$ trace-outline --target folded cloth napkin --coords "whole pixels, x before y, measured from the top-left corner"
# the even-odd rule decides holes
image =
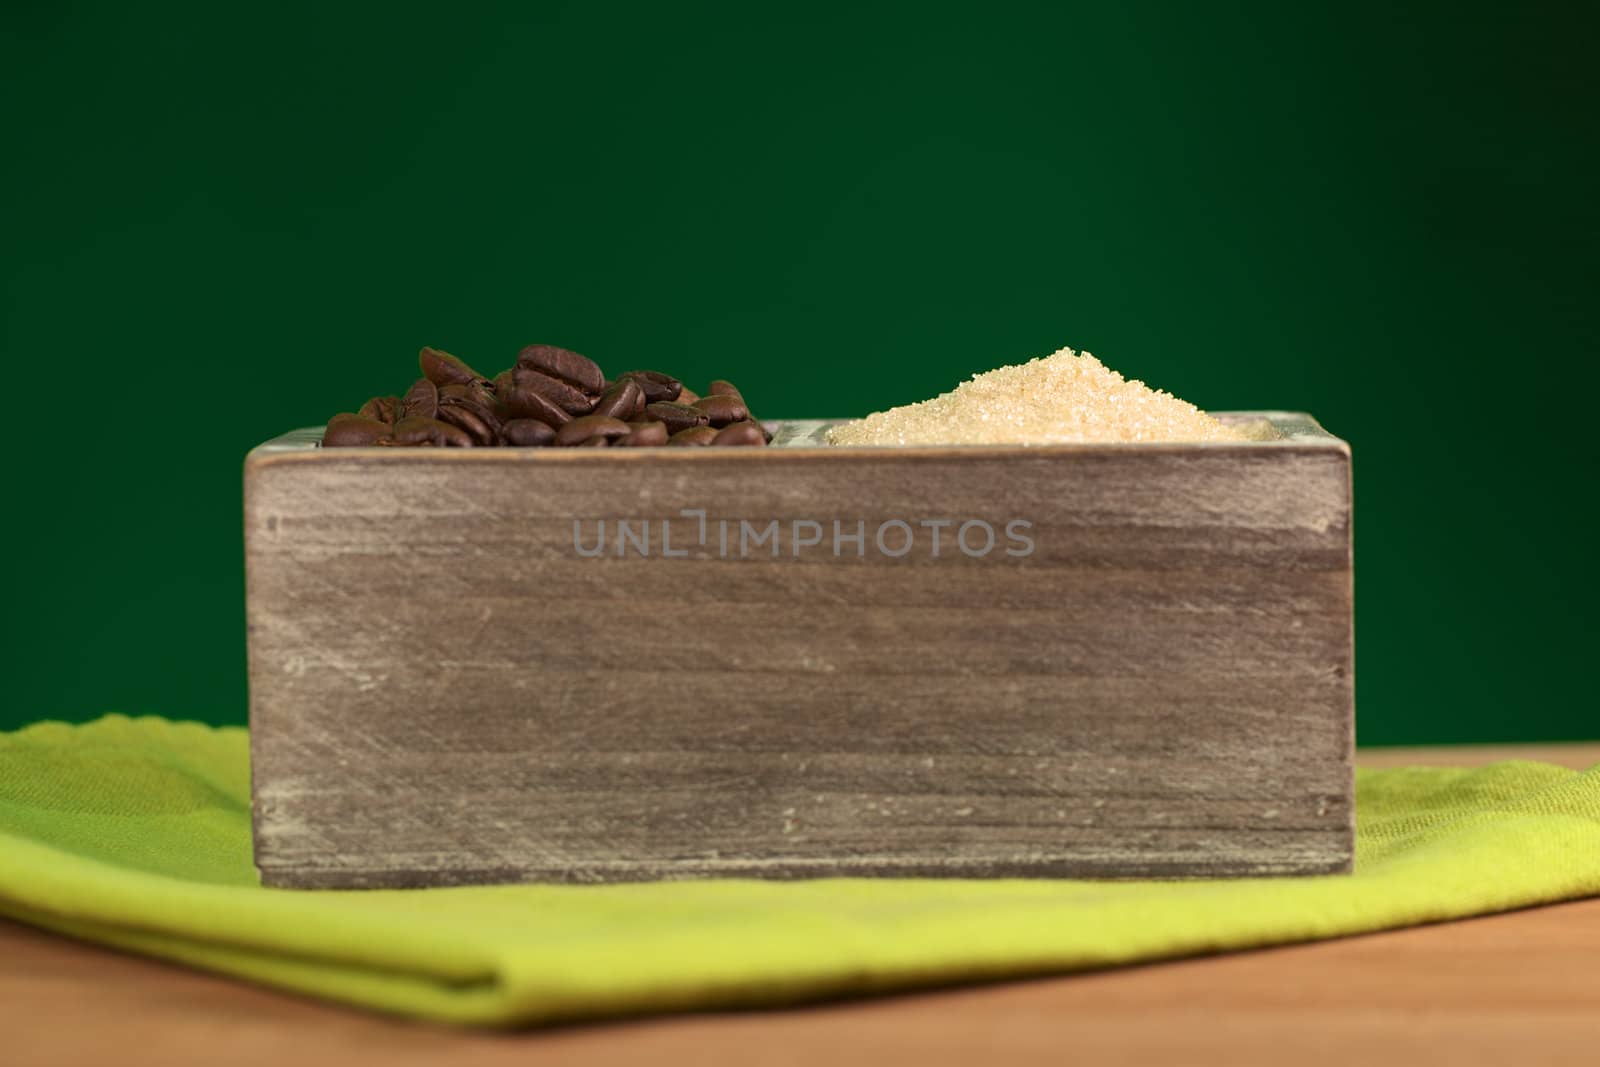
[[[1600,894],[1600,765],[1582,773],[1534,762],[1506,762],[1475,770],[1416,768],[1358,773],[1357,873],[1347,876],[1194,882],[842,879],[778,883],[738,880],[595,886],[511,886],[389,891],[291,891],[260,888],[252,862],[246,731],[111,715],[86,726],[41,723],[0,737],[0,913],[65,934],[325,998],[410,1015],[471,1024],[516,1025],[682,1009],[788,1004],[813,999],[1074,970],[1351,934]]]

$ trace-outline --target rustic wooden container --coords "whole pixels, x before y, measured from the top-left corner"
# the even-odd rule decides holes
[[[1302,414],[1243,413],[1271,438],[1235,444],[825,449],[819,422],[778,423],[770,449],[518,450],[319,449],[317,430],[292,433],[253,450],[244,468],[256,864],[268,886],[374,887],[542,880],[582,882],[717,876],[791,877],[833,875],[1173,877],[1347,872],[1352,864],[1352,584],[1349,447]]]

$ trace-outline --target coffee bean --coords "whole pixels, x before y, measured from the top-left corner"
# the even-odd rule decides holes
[[[498,398],[490,390],[474,386],[451,385],[439,389],[439,404],[441,408],[451,405],[463,406],[487,418],[495,418],[494,411],[498,404]]]
[[[652,447],[666,445],[669,437],[667,426],[659,421],[629,422],[630,432],[626,437],[616,440],[616,446],[637,447]]]
[[[495,399],[492,383],[475,382],[473,383],[451,383],[438,388],[439,400],[441,404],[451,400],[467,400],[485,407],[491,407]]]
[[[744,421],[732,423],[717,432],[711,444],[717,446],[739,446],[766,445],[766,439],[761,427],[751,422]]]
[[[494,398],[488,390],[478,389],[466,394],[446,395],[451,386],[438,390],[438,419],[465,430],[478,445],[499,445],[499,428],[504,420],[494,413]],[[445,418],[450,411],[467,411],[475,424],[483,424],[483,433],[458,418]]]
[[[670,446],[708,446],[715,438],[718,431],[709,426],[701,425],[681,430],[671,435],[666,443]]]
[[[519,366],[513,370],[513,380],[516,386],[530,388],[551,400],[570,414],[579,415],[591,413],[597,397],[586,393],[564,381],[538,371]]]
[[[441,402],[437,420],[454,426],[466,432],[477,446],[489,446],[499,443],[502,423],[489,412],[465,400],[452,399]]]
[[[437,388],[429,379],[424,378],[416,381],[402,398],[396,421],[411,418],[433,419],[437,416],[438,398]]]
[[[555,437],[555,430],[546,423],[532,419],[515,419],[502,424],[501,435],[506,444],[515,447],[539,447],[551,444]]]
[[[535,419],[557,428],[572,420],[572,416],[551,400],[527,386],[513,385],[510,389],[497,395],[495,410],[502,420],[519,419]]]
[[[365,447],[375,445],[389,438],[392,428],[389,424],[360,414],[343,413],[333,417],[327,424],[322,442],[323,447]]]
[[[669,433],[675,433],[693,426],[709,424],[709,416],[698,408],[680,403],[662,402],[645,405],[644,414],[646,418],[665,423]]]
[[[765,424],[752,412],[748,415],[748,421],[762,432],[763,439],[763,443],[770,443],[773,438],[772,432],[766,428]]]
[[[392,444],[404,447],[424,446],[447,447],[472,447],[473,440],[466,432],[455,426],[435,419],[412,417],[397,422],[393,429]]]
[[[520,351],[515,365],[489,381],[452,354],[427,346],[418,353],[423,376],[400,397],[372,396],[356,414],[344,413],[330,421],[322,439],[330,447],[371,445],[457,447],[488,446],[634,447],[765,444],[773,438],[751,413],[738,388],[726,379],[713,380],[703,398],[663,371],[630,370],[609,381],[595,362],[575,352],[549,345],[530,345]]]
[[[606,390],[594,407],[592,414],[609,416],[626,421],[637,417],[644,410],[644,392],[640,385],[630,380],[620,380]]]
[[[517,360],[518,366],[542,373],[566,383],[584,392],[597,395],[604,389],[605,377],[597,363],[577,353],[555,346],[535,344],[527,346],[520,351]]]
[[[683,389],[682,383],[666,374],[660,372],[644,370],[628,371],[618,377],[618,381],[629,380],[636,381],[642,389],[647,403],[678,401]]]
[[[443,386],[438,392],[438,405],[444,406],[448,403],[463,403],[471,408],[480,408],[484,411],[494,411],[496,400],[493,390],[480,386]]]
[[[693,406],[706,414],[711,426],[720,428],[736,422],[746,421],[749,417],[749,411],[743,400],[735,395],[714,393],[703,398]]]
[[[392,425],[397,419],[400,402],[398,397],[393,396],[373,397],[363,405],[358,412],[361,416]]]
[[[617,418],[601,415],[586,415],[572,420],[558,429],[554,441],[557,446],[574,446],[596,437],[607,438],[625,437],[631,432],[627,423]]]
[[[429,347],[423,347],[419,354],[419,363],[424,377],[438,386],[453,384],[469,384],[485,380],[462,361],[451,354]]]

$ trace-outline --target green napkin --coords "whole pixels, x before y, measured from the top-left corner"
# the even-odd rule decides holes
[[[247,739],[243,729],[111,716],[89,725],[38,724],[0,737],[0,913],[66,934],[322,997],[399,1013],[464,1023],[510,1025],[682,1009],[784,1004],[825,997],[1048,973],[1336,936],[1600,894],[1600,765],[1583,773],[1531,762],[1506,762],[1476,770],[1420,768],[1358,773],[1358,857],[1354,876],[1199,882],[964,881],[835,879],[781,883],[735,880],[609,886],[518,886],[355,892],[269,890],[259,887],[251,859]]]

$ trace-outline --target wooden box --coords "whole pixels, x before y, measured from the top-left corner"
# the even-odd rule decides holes
[[[1303,414],[1238,413],[1271,439],[1229,444],[851,449],[821,446],[822,422],[769,423],[778,435],[769,449],[319,449],[317,430],[292,433],[253,450],[244,468],[256,864],[268,886],[371,887],[543,880],[582,882],[717,876],[1194,877],[1345,872],[1352,866],[1352,584],[1350,449]]]

